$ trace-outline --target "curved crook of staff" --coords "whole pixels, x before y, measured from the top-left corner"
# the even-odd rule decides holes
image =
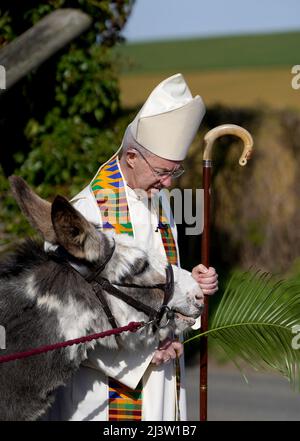
[[[202,236],[201,251],[201,261],[208,269],[209,265],[210,233],[210,195],[212,162],[212,148],[216,139],[225,135],[234,135],[238,137],[243,141],[244,147],[243,152],[238,162],[242,166],[246,165],[251,156],[253,144],[253,139],[249,132],[245,129],[237,125],[231,124],[225,124],[216,127],[208,132],[204,139],[203,170],[204,207],[204,227]],[[200,421],[207,421],[207,365],[208,361],[207,344],[207,337],[205,336],[200,339]],[[204,312],[201,318],[201,333],[208,331],[208,296],[205,296],[204,303],[205,307]]]

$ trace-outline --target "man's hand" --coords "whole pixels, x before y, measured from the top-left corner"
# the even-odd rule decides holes
[[[167,363],[168,362],[172,359],[176,359],[174,358],[179,357],[183,354],[183,345],[178,341],[167,338],[162,342],[160,343],[159,347],[155,352],[153,357],[151,361],[151,363],[156,365],[157,366],[163,363]]]
[[[211,295],[215,293],[218,289],[218,276],[214,268],[211,267],[210,266],[208,270],[203,264],[200,264],[193,268],[192,272],[192,276],[197,282],[200,286],[203,292],[203,294],[207,295]]]

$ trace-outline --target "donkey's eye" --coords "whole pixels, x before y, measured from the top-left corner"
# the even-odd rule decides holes
[[[141,259],[137,259],[134,263],[133,265],[134,275],[140,275],[145,272],[148,267],[149,267],[149,263],[148,260]]]

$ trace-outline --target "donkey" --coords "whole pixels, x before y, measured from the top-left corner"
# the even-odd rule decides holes
[[[128,333],[49,352],[24,359],[0,364],[0,420],[35,420],[42,416],[53,402],[56,389],[65,384],[96,344],[118,350],[119,345],[125,345],[130,350],[138,350],[138,345],[150,345],[172,332],[179,334],[193,324],[202,311],[203,295],[199,286],[188,273],[172,282],[172,272],[165,261],[137,247],[132,239],[124,235],[107,234],[97,230],[63,197],[57,196],[52,204],[39,198],[21,178],[15,176],[10,178],[11,186],[16,200],[29,221],[41,234],[43,239],[57,246],[46,251],[44,243],[27,239],[15,252],[5,257],[0,265],[0,324],[6,328],[6,350],[0,352],[1,356],[110,329],[115,326],[123,326],[132,321],[148,321],[150,317],[157,326],[148,325],[141,328],[135,333]],[[125,299],[113,296],[114,291],[125,295]]]

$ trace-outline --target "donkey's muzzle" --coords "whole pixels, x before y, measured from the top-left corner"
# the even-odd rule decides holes
[[[199,315],[202,315],[205,309],[205,308],[204,304],[200,304],[202,305],[196,305],[197,308],[199,312]]]

